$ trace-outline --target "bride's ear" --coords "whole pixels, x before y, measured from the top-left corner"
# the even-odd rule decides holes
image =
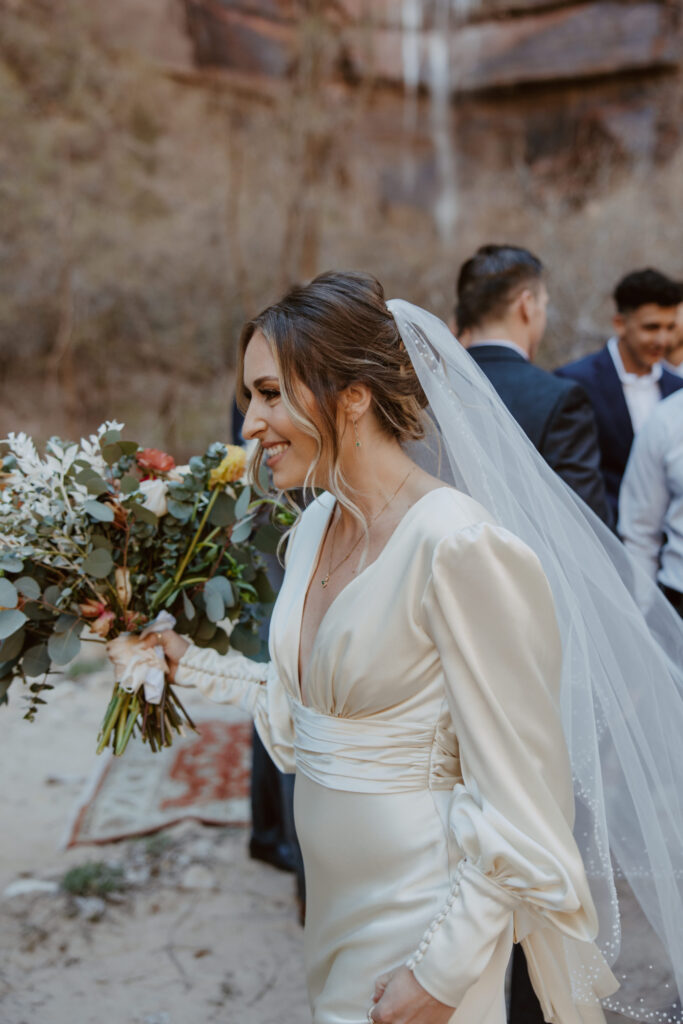
[[[362,383],[355,383],[350,385],[340,393],[339,404],[340,409],[348,419],[355,421],[359,420],[368,410],[371,406],[372,402],[372,393],[368,387]]]

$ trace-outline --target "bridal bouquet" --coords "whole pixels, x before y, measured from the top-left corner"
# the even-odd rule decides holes
[[[179,468],[171,455],[122,438],[122,424],[107,422],[92,436],[75,444],[52,437],[41,457],[29,436],[12,433],[0,446],[0,701],[6,703],[9,686],[19,676],[29,687],[27,718],[32,719],[45,698],[51,667],[65,665],[79,653],[82,632],[87,625],[90,639],[105,643],[119,675],[98,736],[98,753],[110,744],[116,755],[123,753],[131,735],[138,733],[153,751],[171,744],[173,732],[194,726],[166,675],[162,649],[141,645],[140,632],[172,625],[195,643],[225,653],[230,645],[250,656],[259,651],[258,626],[274,599],[260,552],[274,552],[288,513],[264,494],[255,495],[243,479],[246,457],[243,448],[217,443]]]

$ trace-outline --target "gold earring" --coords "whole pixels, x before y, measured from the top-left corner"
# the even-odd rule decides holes
[[[356,420],[352,420],[353,425],[355,438],[355,448],[361,448],[361,442],[358,435],[357,424]]]

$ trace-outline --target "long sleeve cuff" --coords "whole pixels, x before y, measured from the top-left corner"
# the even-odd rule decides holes
[[[202,694],[215,702],[235,705],[254,717],[257,706],[262,699],[268,664],[253,662],[237,651],[229,650],[224,656],[209,648],[200,648],[191,644],[178,664],[175,683],[182,686],[196,687]]]
[[[443,907],[430,924],[417,948],[407,963],[420,985],[435,998],[449,1006],[457,1007],[470,987],[481,975],[490,961],[500,936],[508,926],[518,900],[495,882],[484,875],[467,860],[463,860],[455,873],[449,894]]]

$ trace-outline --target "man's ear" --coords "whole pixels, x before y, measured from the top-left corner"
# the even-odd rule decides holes
[[[520,293],[516,301],[517,306],[521,317],[524,323],[528,323],[532,320],[536,305],[538,301],[537,297],[531,289],[525,288]]]
[[[622,313],[618,312],[614,314],[612,321],[616,336],[620,338],[624,335],[626,328],[626,316]]]

